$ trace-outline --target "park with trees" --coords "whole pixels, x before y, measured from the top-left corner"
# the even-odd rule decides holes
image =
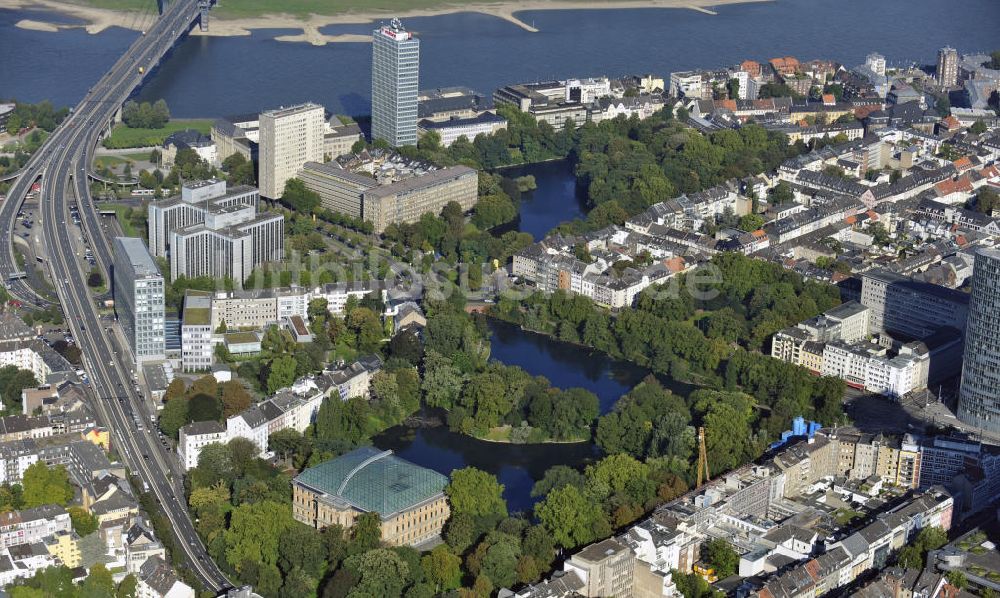
[[[731,253],[714,255],[709,265],[715,269],[715,281],[704,289],[715,297],[708,300],[695,299],[687,290],[687,276],[681,275],[668,282],[670,289],[654,286],[639,295],[634,306],[612,314],[585,297],[558,291],[550,294],[536,293],[521,301],[502,297],[489,313],[494,316],[531,330],[592,348],[651,369],[654,374],[697,384],[706,392],[718,392],[726,395],[743,394],[752,408],[746,425],[761,429],[767,438],[776,437],[798,414],[818,421],[832,423],[844,419],[840,403],[844,390],[843,382],[833,378],[812,376],[806,369],[776,360],[761,352],[774,332],[835,307],[840,301],[836,287],[810,281],[778,265]],[[627,423],[627,413],[641,408],[641,400],[621,401],[609,416]],[[672,409],[675,416],[694,411],[699,397],[694,393],[686,399],[687,410]],[[735,455],[740,463],[756,456],[752,452]],[[733,461],[728,454],[714,461],[720,464]],[[731,426],[743,420],[729,419]],[[605,422],[606,438],[611,437]],[[625,446],[611,440],[615,447]]]
[[[222,355],[239,373],[239,381],[218,384],[210,376],[169,387],[160,426],[169,437],[188,422],[224,419],[327,364],[375,353],[385,365],[373,378],[370,397],[323,401],[314,423],[302,433],[284,429],[269,438],[274,462],[258,459],[256,447],[240,439],[207,448],[186,480],[188,501],[210,553],[232,578],[254,585],[262,595],[427,596],[454,589],[462,596],[487,596],[500,587],[535,581],[549,571],[558,550],[573,550],[604,537],[686,491],[694,481],[695,429],[703,426],[713,473],[753,461],[797,414],[825,422],[840,421],[843,384],[761,354],[773,332],[837,305],[837,291],[770,264],[733,254],[721,254],[709,264],[719,272],[710,300],[653,288],[639,296],[635,306],[612,313],[581,296],[559,292],[498,301],[489,315],[642,366],[651,373],[603,415],[596,396],[581,388],[555,388],[545,378],[490,360],[490,330],[484,316],[469,314],[456,284],[462,268],[447,269],[440,284],[452,292],[426,297],[422,306],[429,322],[422,333],[387,334],[380,297],[349,300],[342,314],[331,314],[322,300],[308,306],[314,342],[302,346],[277,327],[266,330],[260,356],[243,359]],[[352,529],[314,530],[292,519],[290,481],[295,473],[364,444],[423,409],[438,413],[451,430],[483,439],[515,443],[594,442],[602,455],[580,468],[554,466],[537,482],[533,494],[537,501],[530,513],[509,513],[499,481],[491,474],[471,468],[453,471],[447,491],[453,510],[441,545],[427,553],[381,545],[376,517],[362,517]],[[620,222],[658,201],[768,169],[803,149],[757,126],[705,135],[682,126],[668,109],[645,121],[623,118],[559,130],[510,109],[508,131],[442,148],[432,137],[403,152],[441,164],[469,164],[482,169],[555,158],[570,158],[591,210],[588,218],[565,226],[567,232],[581,232]],[[411,224],[389,226],[382,240],[395,257],[419,254],[418,267],[428,272],[437,260],[451,265],[505,261],[532,241],[530,234],[494,231],[517,216],[517,205],[500,176],[486,172],[479,179],[480,203],[468,219],[456,203]],[[291,180],[280,202],[289,219],[289,248],[306,253],[323,249],[316,222],[368,235],[366,224],[328,213],[301,181]],[[163,181],[166,186],[207,173],[205,163],[185,157]],[[234,183],[249,178],[246,160],[231,156],[222,169]],[[702,580],[681,575],[675,579],[687,597],[707,594]],[[720,548],[708,556],[719,571],[732,566],[731,555]],[[696,385],[685,397],[670,391],[663,382],[670,378]],[[261,270],[258,275],[276,274],[273,284],[290,284],[292,273]],[[309,271],[307,285],[336,281]],[[734,225],[753,230],[761,223],[748,217]],[[184,289],[171,289],[167,300],[178,302]],[[687,275],[670,280],[684,290]],[[215,281],[182,282],[186,289]]]

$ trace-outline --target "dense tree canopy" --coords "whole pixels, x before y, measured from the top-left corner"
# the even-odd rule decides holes
[[[133,101],[129,101],[125,103],[122,111],[122,119],[127,126],[131,128],[138,128],[159,129],[164,127],[169,120],[170,116],[169,110],[165,101],[161,99],[153,103],[145,102],[140,103]]]
[[[10,365],[0,368],[0,397],[3,401],[3,408],[20,412],[21,398],[21,393],[24,389],[34,387],[38,385],[38,381],[32,372],[29,370],[20,369],[13,365]]]
[[[21,129],[30,128],[36,126],[45,131],[50,132],[56,128],[68,114],[68,108],[55,109],[49,100],[45,100],[36,104],[32,104],[20,102],[15,102],[15,110],[7,117],[6,130],[9,135],[17,135]]]
[[[686,462],[690,459],[694,437],[687,428],[692,418],[684,400],[663,388],[655,378],[649,377],[617,402],[613,410],[598,420],[596,440],[603,450],[610,454],[622,452],[642,458],[659,457],[676,458]]]
[[[732,545],[726,540],[721,538],[717,538],[709,541],[704,544],[701,549],[702,559],[714,569],[716,575],[719,579],[723,579],[736,573],[738,569],[740,556],[736,552]]]
[[[804,368],[776,360],[759,352],[774,333],[836,306],[840,301],[838,288],[809,281],[775,263],[757,260],[735,253],[721,253],[711,259],[708,281],[699,288],[689,284],[687,276],[677,276],[667,285],[647,289],[637,297],[635,305],[611,315],[585,297],[557,291],[549,295],[538,293],[518,302],[502,297],[491,313],[516,324],[573,341],[650,368],[653,372],[730,390],[744,390],[758,403],[771,409],[763,422],[768,436],[775,436],[787,427],[792,418],[801,415],[829,424],[843,419],[841,400],[845,385],[838,379],[814,376]],[[638,448],[651,440],[638,428],[646,418],[632,401],[626,401],[598,423],[598,439],[612,450],[624,450],[641,457],[683,451],[682,434],[660,439],[672,445],[668,451]],[[675,433],[687,425],[683,410],[671,407],[671,418],[656,423]],[[688,288],[698,289],[697,298]]]
[[[504,487],[496,481],[496,477],[473,467],[452,471],[450,482],[445,489],[452,510],[457,513],[463,513],[476,517],[490,517],[494,516],[502,518],[507,516],[507,507],[506,502],[502,497]]]
[[[311,190],[306,187],[302,180],[293,177],[286,182],[282,196],[282,202],[297,212],[304,214],[310,214],[320,206],[320,197],[316,192]]]
[[[23,475],[23,500],[24,508],[32,508],[44,505],[55,504],[65,506],[73,499],[74,492],[69,480],[69,475],[65,467],[61,465],[50,467],[46,465],[44,461],[38,461],[27,468]]]

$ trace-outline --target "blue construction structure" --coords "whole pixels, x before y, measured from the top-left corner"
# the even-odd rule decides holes
[[[769,446],[769,450],[773,450],[782,446],[787,443],[790,438],[804,436],[808,438],[813,438],[815,434],[822,426],[819,422],[811,421],[806,422],[801,415],[793,419],[792,425],[792,429],[782,432],[780,440],[776,441]]]

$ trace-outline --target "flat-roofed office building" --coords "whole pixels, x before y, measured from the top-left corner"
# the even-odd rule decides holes
[[[281,260],[284,254],[284,219],[282,214],[269,214],[255,215],[246,213],[247,208],[242,208],[228,216],[249,218],[234,223],[228,218],[220,218],[216,223],[210,218],[204,223],[180,229],[172,233],[170,259],[172,281],[183,275],[189,278],[204,276],[230,279],[239,288],[258,265]]]
[[[212,300],[211,293],[188,290],[185,295],[183,307],[181,328],[182,348],[182,369],[186,372],[208,371],[211,367],[214,353],[214,344],[212,340],[211,314]]]
[[[465,166],[456,166],[432,171],[420,176],[408,178],[393,184],[379,186],[364,192],[362,199],[362,215],[364,220],[372,222],[375,231],[381,233],[390,224],[410,223],[417,222],[424,213],[438,215],[449,202],[454,201],[460,205],[463,211],[471,210],[478,198],[478,174],[476,170]]]
[[[861,303],[869,308],[870,331],[902,335],[917,339],[929,336],[945,326],[964,330],[968,312],[969,294],[885,271],[870,271],[863,274]]]
[[[325,112],[322,106],[312,103],[306,103],[296,106],[263,112],[260,116],[259,142],[259,177],[260,191],[263,196],[272,199],[280,198],[283,193],[286,182],[295,176],[305,163],[311,161],[324,161]]]
[[[225,181],[213,180],[186,182],[179,196],[151,203],[148,207],[148,227],[152,253],[157,256],[169,257],[171,268],[171,282],[182,276],[190,277],[207,276],[214,278],[230,278],[239,287],[255,267],[284,258],[284,218],[282,214],[258,213],[259,189],[248,186],[228,187]]]
[[[439,215],[444,206],[453,200],[465,211],[472,209],[478,198],[478,172],[466,166],[456,166],[433,170],[392,183],[382,184],[370,177],[343,169],[331,163],[326,164],[308,163],[298,175],[308,188],[319,194],[322,207],[371,222],[376,232],[383,232],[388,225],[417,222],[424,213]]]
[[[114,254],[112,278],[116,314],[126,337],[136,363],[165,359],[165,347],[164,280],[152,256],[141,239],[132,237],[116,237],[113,242]]]
[[[378,186],[378,182],[372,177],[362,174],[352,172],[341,167],[335,162],[326,163],[308,162],[298,174],[298,178],[302,180],[306,187],[319,194],[322,207],[343,214],[356,218],[361,218],[362,196],[368,190]]]
[[[227,181],[212,179],[200,181],[190,181],[183,184],[180,195],[166,199],[152,202],[148,205],[148,231],[150,252],[156,257],[166,257],[169,252],[170,233],[182,228],[205,222],[206,216],[210,211],[239,206],[257,208],[260,193],[257,188],[245,185],[227,187]]]

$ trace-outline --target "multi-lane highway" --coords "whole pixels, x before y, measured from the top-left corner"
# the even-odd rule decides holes
[[[185,554],[188,568],[207,589],[218,592],[231,585],[211,559],[199,539],[185,507],[176,461],[164,448],[150,425],[150,411],[135,388],[133,359],[127,347],[118,344],[113,322],[101,320],[86,283],[86,275],[77,256],[79,249],[77,228],[67,224],[69,203],[77,203],[83,226],[106,280],[111,281],[112,250],[91,199],[86,172],[102,131],[125,100],[138,88],[143,78],[188,30],[198,15],[197,0],[176,0],[169,4],[157,22],[139,37],[33,156],[0,209],[0,226],[9,244],[19,208],[34,181],[41,180],[38,202],[44,252],[57,295],[82,353],[95,395],[95,412],[112,431],[117,450],[131,471],[138,475],[164,511],[177,537],[176,548]],[[6,282],[12,294],[30,302],[45,300],[22,280]],[[12,246],[0,249],[0,271],[5,279],[17,269]]]

